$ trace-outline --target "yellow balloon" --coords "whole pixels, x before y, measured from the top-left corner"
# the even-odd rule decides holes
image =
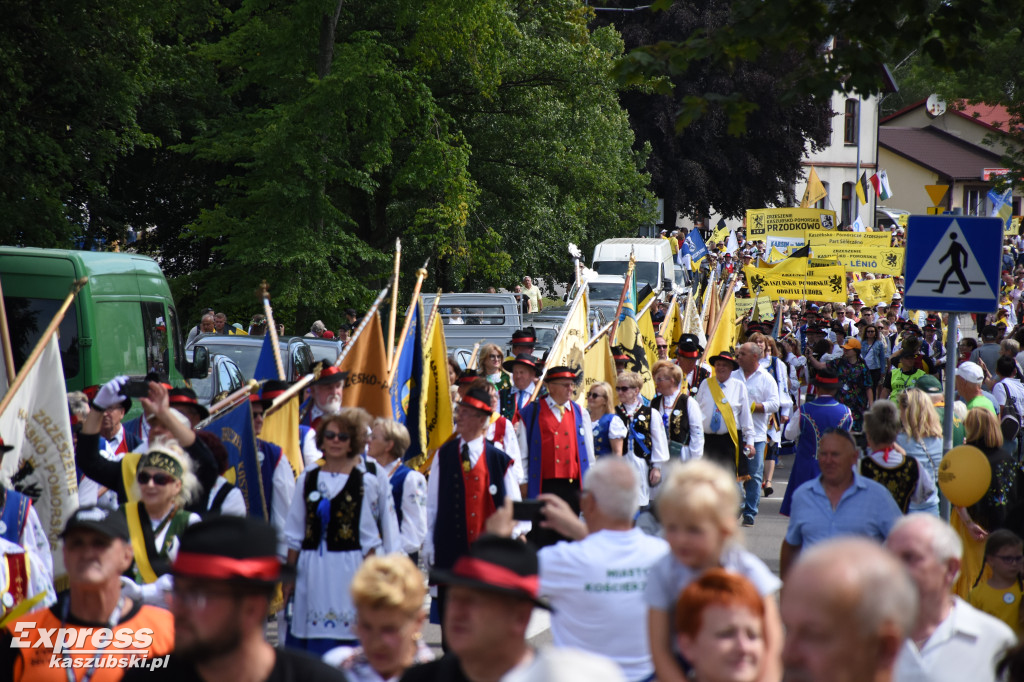
[[[968,507],[980,501],[987,491],[992,479],[991,467],[985,454],[978,448],[966,444],[952,448],[943,458],[938,469],[938,486],[953,506]]]

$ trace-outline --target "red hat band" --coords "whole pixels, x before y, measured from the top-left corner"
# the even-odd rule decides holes
[[[533,598],[537,598],[539,594],[539,575],[523,576],[502,566],[476,558],[464,556],[458,559],[452,569],[452,573],[460,577],[478,580],[493,586],[507,589],[522,590]]]
[[[179,552],[173,564],[173,571],[192,577],[199,577],[218,580],[226,580],[234,578],[243,578],[270,581],[278,579],[282,570],[280,560],[275,556],[240,559],[196,553]]]
[[[467,395],[461,399],[461,403],[473,408],[475,408],[490,413],[493,411],[492,407],[482,401]]]
[[[571,379],[575,380],[577,376],[575,372],[567,371],[563,371],[559,372],[549,373],[546,378],[550,380],[551,379]]]
[[[825,377],[820,375],[815,378],[816,382],[824,384],[838,384],[838,377]]]
[[[689,358],[697,358],[699,355],[699,351],[685,351],[681,350],[677,352],[680,357]]]

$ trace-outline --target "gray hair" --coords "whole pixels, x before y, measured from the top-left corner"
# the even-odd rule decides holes
[[[950,524],[938,517],[927,513],[917,512],[901,517],[893,526],[890,531],[890,535],[907,526],[920,524],[928,531],[931,537],[931,545],[934,556],[941,564],[953,558],[959,559],[962,555],[963,547],[962,540]]]
[[[879,445],[895,442],[902,428],[899,411],[896,405],[891,400],[880,400],[874,402],[869,410],[863,414],[864,426],[864,431],[874,444]]]
[[[818,571],[849,571],[850,583],[857,593],[857,601],[853,613],[863,635],[872,635],[878,632],[884,623],[892,623],[898,628],[900,636],[905,637],[909,634],[916,620],[918,609],[918,591],[906,569],[893,555],[878,544],[865,538],[853,538],[848,537],[827,540],[813,546],[800,555],[796,565],[817,564]]]
[[[621,458],[606,457],[597,460],[588,470],[583,482],[583,489],[591,493],[599,510],[614,521],[631,521],[635,516],[639,508],[639,492],[640,482],[635,470]]]

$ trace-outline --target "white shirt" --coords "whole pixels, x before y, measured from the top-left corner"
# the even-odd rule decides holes
[[[524,468],[521,459],[521,452],[515,428],[511,421],[495,412],[492,416],[484,437],[508,455],[513,461],[513,472],[517,480],[521,483],[527,482]],[[498,421],[504,421],[504,432],[501,442],[494,442]]]
[[[995,665],[1006,649],[1016,644],[1016,636],[1005,623],[975,608],[958,597],[954,597],[954,604],[948,616],[936,629],[920,651],[910,638],[905,641],[896,662],[894,682],[996,682]]]
[[[382,466],[366,454],[365,450],[357,466],[365,474],[364,481],[368,496],[375,489],[375,497],[379,511],[379,532],[384,553],[403,552],[401,535],[399,529],[392,490]],[[373,474],[368,471],[367,463],[373,463],[377,473]]]
[[[273,494],[269,520],[278,532],[278,554],[284,560],[287,556],[287,549],[284,539],[284,528],[295,487],[295,476],[286,455],[282,452],[281,458],[274,470],[272,481],[273,487]],[[257,450],[258,457],[262,457],[262,451]]]
[[[536,387],[536,382],[532,382],[524,389],[519,389],[512,385],[509,390],[514,397],[517,406],[520,410],[531,397]]]
[[[591,534],[579,542],[563,542],[541,549],[539,555],[540,594],[552,604],[551,629],[554,646],[577,648],[606,656],[617,663],[628,680],[642,680],[653,672],[647,629],[647,606],[643,598],[650,567],[669,552],[668,544],[662,539],[647,535],[637,528],[626,531],[603,530]]]
[[[690,431],[690,443],[682,450],[681,457],[683,461],[702,458],[703,454],[704,443],[703,416],[699,403],[695,398],[689,397],[687,407],[687,414]],[[669,396],[663,396],[662,406],[674,406],[679,396],[682,392],[681,388]]]
[[[752,446],[755,442],[755,433],[750,411],[750,400],[745,382],[731,377],[722,386],[722,393],[732,409],[734,415],[741,444],[748,444]],[[720,430],[716,431],[711,430],[710,425],[717,408],[709,387],[711,382],[716,380],[714,373],[703,382],[698,390],[696,398],[700,407],[704,422],[703,427],[705,433],[728,434],[728,428],[723,414]]]
[[[427,530],[423,545],[424,557],[427,565],[432,565],[434,557],[434,533],[436,525],[439,502],[439,456],[435,456],[431,463],[430,475],[427,480],[427,500],[426,504],[427,522]],[[458,447],[460,451],[464,444],[468,446],[471,467],[475,466],[483,454],[485,438],[481,436],[467,443],[459,435],[458,440]],[[521,495],[518,483],[510,465],[504,474],[504,484],[506,495],[514,501],[521,501]],[[521,534],[524,526],[520,522],[514,535]],[[530,527],[527,522],[526,528]]]
[[[776,380],[763,367],[759,367],[748,377],[741,368],[733,372],[733,377],[745,383],[751,405],[755,402],[763,405],[764,412],[751,412],[755,442],[767,441],[767,429],[768,415],[779,411],[780,406],[779,389]]]
[[[220,507],[219,514],[244,517],[248,514],[244,498],[240,489],[236,487],[228,492]],[[212,503],[216,498],[223,486],[229,483],[223,476],[218,476],[207,497],[208,511],[210,511]]]
[[[422,474],[412,469],[404,479],[401,495],[401,508],[403,516],[400,526],[400,533],[403,549],[407,555],[420,551],[427,531],[426,500],[427,494],[426,481]],[[399,458],[386,466],[377,463],[389,480],[402,463]]]
[[[1024,414],[1024,387],[1019,380],[1011,378],[1003,378],[993,388],[991,392],[995,398],[997,407],[1001,408],[1007,404],[1007,400],[1009,399],[1011,406],[1017,414]]]

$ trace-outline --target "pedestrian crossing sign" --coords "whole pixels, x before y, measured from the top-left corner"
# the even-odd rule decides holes
[[[949,312],[993,312],[997,309],[1000,277],[1000,261],[1002,250],[1003,225],[999,218],[955,215],[929,216],[912,215],[908,221],[905,265],[906,279],[903,305],[909,309]]]

